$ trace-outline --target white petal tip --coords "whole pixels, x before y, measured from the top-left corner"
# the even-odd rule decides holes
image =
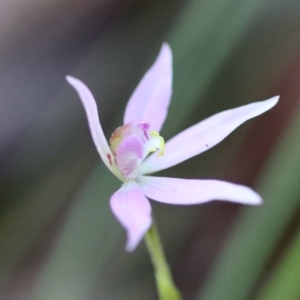
[[[263,202],[262,197],[255,191],[252,188],[244,186],[239,186],[244,190],[241,190],[240,197],[242,198],[239,198],[244,200],[240,201],[236,201],[242,204],[248,205],[252,205],[256,206],[257,205],[261,205]]]
[[[125,248],[127,252],[133,252],[137,247],[140,243],[146,233],[149,229],[152,223],[151,218],[148,223],[145,227],[142,234],[137,235],[139,236],[132,235],[131,236],[130,231],[127,230],[127,237],[128,237],[126,246]]]
[[[143,237],[143,234],[140,238],[136,239],[131,239],[131,241],[129,237],[128,236],[128,240],[125,248],[127,252],[133,252],[137,247],[141,241]]]
[[[66,80],[70,83],[68,84],[75,85],[78,81],[79,80],[69,75],[67,75],[65,76]]]
[[[258,198],[254,201],[251,203],[254,205],[260,205],[264,202],[263,201],[260,197]]]
[[[166,42],[165,41],[162,45],[162,50],[163,50],[171,52],[171,49],[168,43]]]
[[[166,42],[165,41],[162,45],[160,52],[160,55],[158,56],[163,57],[168,57],[171,62],[172,60],[172,51],[168,43]]]
[[[255,192],[252,191],[254,194],[249,200],[245,202],[245,204],[252,205],[261,205],[263,202],[262,197],[261,199],[260,195]]]
[[[135,249],[137,245],[127,244],[125,249],[126,249],[127,252],[133,252]]]
[[[273,107],[278,103],[280,96],[279,95],[275,96],[265,101],[268,102],[269,106],[269,109]]]

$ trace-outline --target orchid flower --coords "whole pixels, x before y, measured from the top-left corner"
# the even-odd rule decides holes
[[[200,122],[181,132],[164,144],[164,140],[159,133],[166,118],[172,92],[172,53],[168,44],[164,44],[155,62],[142,79],[130,98],[125,111],[123,125],[115,130],[110,139],[110,147],[105,137],[99,121],[97,106],[92,94],[85,84],[70,76],[66,77],[68,81],[76,90],[83,104],[87,117],[93,141],[104,163],[113,174],[123,182],[121,188],[114,193],[109,201],[113,213],[120,223],[126,229],[128,238],[126,248],[129,252],[134,250],[152,224],[151,208],[148,198],[167,204],[184,205],[199,204],[213,200],[223,200],[253,205],[261,204],[262,199],[256,192],[245,186],[218,180],[195,180],[149,176],[151,174],[178,164],[213,147],[220,142],[236,128],[246,121],[259,115],[270,109],[278,102],[279,96],[274,97],[264,101],[253,103],[218,113]]]

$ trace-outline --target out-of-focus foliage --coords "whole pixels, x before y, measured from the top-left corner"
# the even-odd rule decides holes
[[[174,54],[174,90],[169,115],[161,134],[167,139],[181,130],[216,112],[281,94],[280,104],[270,112],[250,121],[213,149],[162,173],[169,176],[191,178],[219,178],[253,186],[264,196],[265,203],[262,207],[245,208],[235,204],[216,202],[194,207],[178,207],[152,203],[155,216],[175,279],[185,298],[215,300],[272,299],[273,293],[296,299],[299,292],[296,285],[287,295],[288,282],[297,282],[298,273],[295,269],[298,253],[298,242],[290,241],[298,227],[299,203],[299,154],[300,42],[300,6],[297,1],[191,0],[130,1],[26,0],[3,0],[0,6],[0,165],[1,207],[0,224],[0,298],[24,300],[139,299],[156,299],[152,266],[143,243],[132,255],[125,252],[125,234],[109,210],[109,196],[120,184],[105,168],[94,149],[81,102],[63,77],[68,74],[76,76],[88,84],[97,99],[102,124],[107,138],[120,125],[127,100],[143,74],[153,62],[163,41],[169,42]]]
[[[261,295],[259,295],[258,299],[263,299],[265,300],[270,299],[274,300],[279,299],[299,299],[300,295],[300,291],[299,284],[298,280],[300,276],[299,271],[299,261],[300,245],[299,232],[295,238],[295,239],[290,247],[286,253],[284,253],[284,257],[280,263],[278,267],[272,275],[267,285],[262,291]]]

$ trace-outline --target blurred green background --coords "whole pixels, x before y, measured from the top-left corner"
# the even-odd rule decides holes
[[[91,139],[84,111],[78,98],[64,78],[68,74],[80,78],[91,88],[97,100],[102,124],[107,138],[121,122],[126,103],[136,85],[155,59],[163,42],[169,42],[174,54],[174,74],[173,97],[167,120],[161,133],[167,140],[181,130],[217,112],[281,94],[280,103],[269,112],[248,122],[213,149],[161,173],[168,176],[187,178],[217,178],[252,186],[264,197],[264,204],[259,207],[246,207],[236,204],[216,201],[199,206],[177,207],[152,202],[155,217],[175,280],[185,299],[208,300],[300,300],[300,238],[299,234],[300,172],[300,2],[289,0],[141,0],[39,0],[2,0],[0,4],[0,166],[0,300],[74,300],[157,299],[152,266],[143,242],[133,254],[125,252],[125,233],[109,210],[109,197],[121,185],[101,162]]]

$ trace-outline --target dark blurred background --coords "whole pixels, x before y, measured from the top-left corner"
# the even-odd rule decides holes
[[[225,300],[259,299],[264,300],[283,300],[300,299],[300,248],[298,235],[300,195],[300,2],[289,0],[150,0],[86,0],[0,0],[0,7],[0,295],[0,300],[34,300],[157,299],[151,262],[143,242],[133,254],[125,252],[125,233],[109,210],[109,197],[121,185],[101,162],[91,139],[84,111],[77,96],[64,78],[68,74],[80,78],[90,87],[96,97],[104,131],[107,137],[120,125],[127,100],[143,75],[154,61],[163,42],[169,42],[174,54],[174,76],[173,97],[167,120],[161,133],[167,140],[181,130],[217,112],[281,94],[280,102],[274,109],[248,122],[213,149],[161,173],[168,176],[187,178],[217,178],[251,186],[263,196],[264,204],[257,208],[216,201],[199,206],[177,207],[152,202],[155,216],[175,281],[186,299]]]

